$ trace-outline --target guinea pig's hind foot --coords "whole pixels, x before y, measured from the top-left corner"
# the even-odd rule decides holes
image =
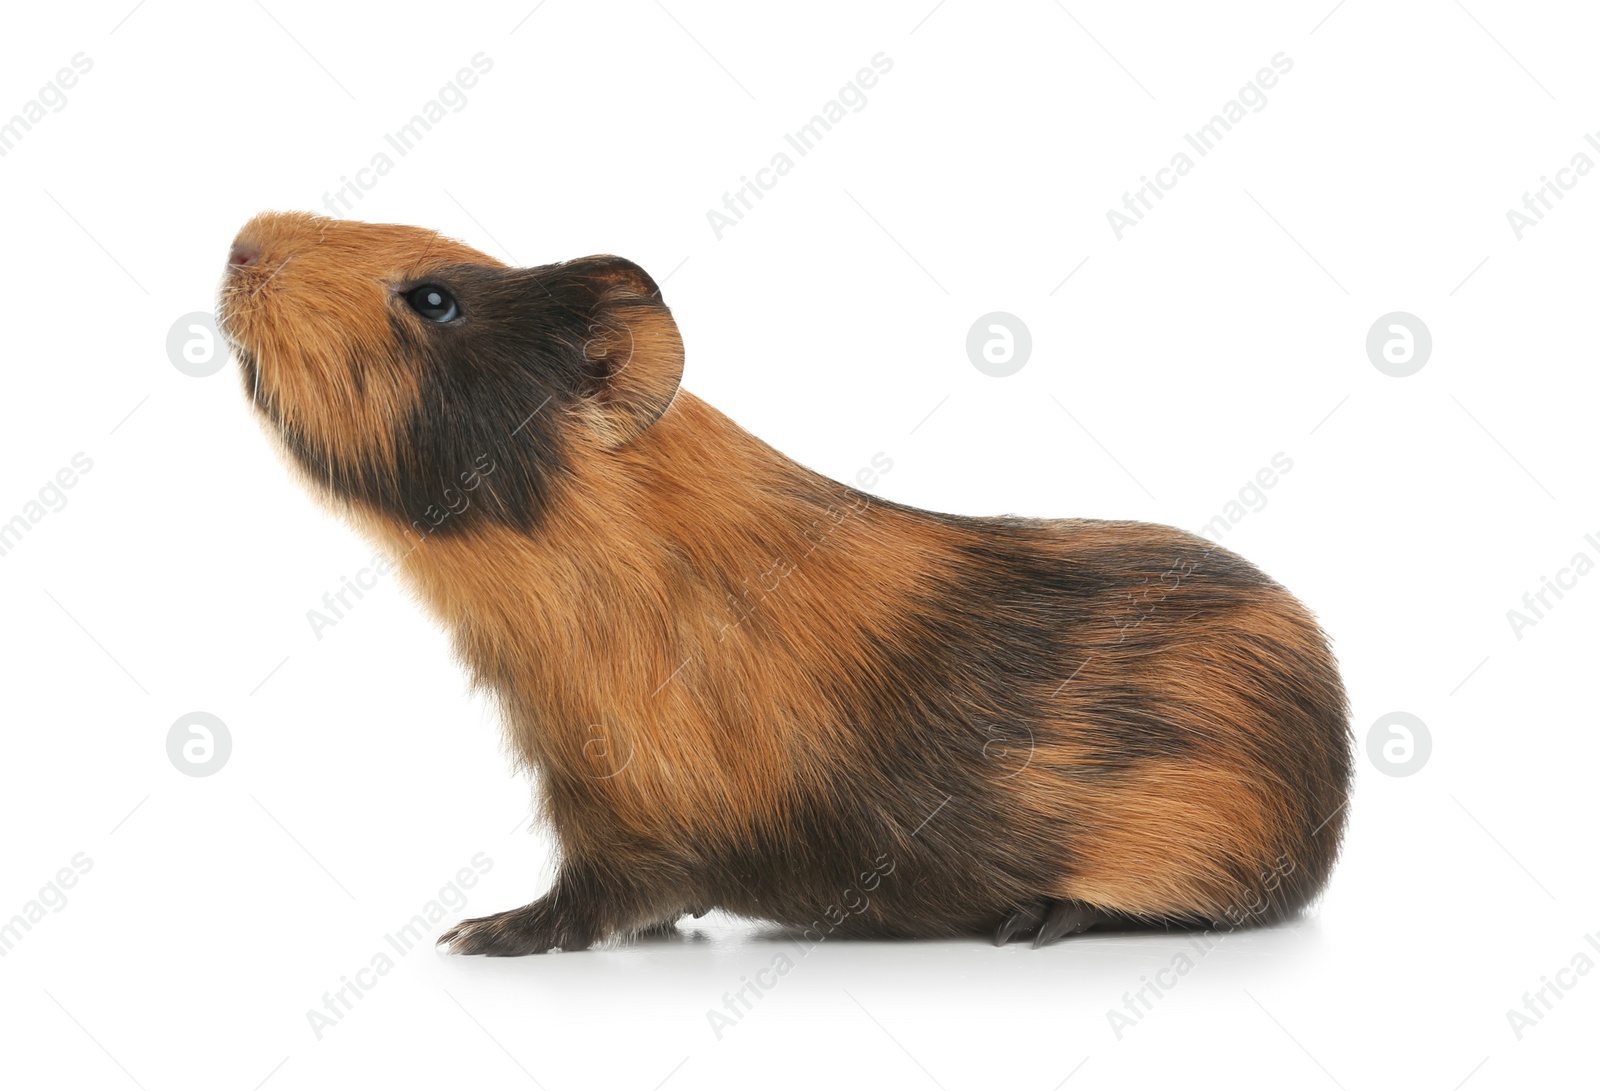
[[[1038,948],[1070,935],[1085,931],[1094,925],[1109,920],[1100,911],[1084,903],[1068,899],[1040,901],[1013,911],[1002,921],[995,935],[995,946],[1004,946],[1014,935],[1034,932],[1033,948]]]
[[[996,932],[994,942],[996,946],[1005,946],[1013,936],[1020,932],[1026,933],[1036,928],[1043,918],[1045,910],[1045,903],[1039,902],[1013,911],[1004,918]]]

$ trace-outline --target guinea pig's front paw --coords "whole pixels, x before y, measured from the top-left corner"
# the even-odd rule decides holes
[[[582,950],[590,946],[596,938],[590,929],[571,916],[560,912],[545,898],[526,906],[496,914],[463,921],[439,937],[438,944],[447,946],[450,953],[467,955],[514,956],[545,953],[556,948],[566,951]]]

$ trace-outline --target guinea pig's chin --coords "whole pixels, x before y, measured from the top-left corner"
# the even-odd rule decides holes
[[[264,409],[260,396],[260,369],[257,339],[252,335],[249,304],[230,298],[225,291],[220,301],[217,313],[217,328],[238,368],[252,405],[258,410]]]
[[[253,365],[256,358],[255,343],[244,328],[246,323],[225,299],[217,312],[217,327],[224,341],[234,358],[243,364],[247,363]]]
[[[270,328],[273,317],[276,291],[265,275],[242,275],[237,273],[226,278],[219,292],[217,316],[219,330],[233,349],[254,351],[258,345],[260,332]]]

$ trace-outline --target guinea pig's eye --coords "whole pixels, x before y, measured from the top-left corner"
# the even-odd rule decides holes
[[[444,288],[434,285],[422,285],[407,292],[404,297],[411,308],[422,317],[432,322],[439,323],[448,322],[459,316],[459,309],[453,296]]]

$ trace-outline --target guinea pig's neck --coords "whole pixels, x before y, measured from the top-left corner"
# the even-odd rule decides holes
[[[386,520],[364,520],[435,614],[452,629],[460,653],[478,677],[516,705],[533,705],[540,720],[592,717],[602,713],[595,705],[621,694],[656,691],[690,658],[720,654],[731,634],[746,638],[764,619],[802,608],[800,600],[824,586],[866,596],[884,580],[866,547],[887,520],[913,518],[796,464],[682,389],[662,418],[623,449],[574,452],[530,532],[485,521],[418,543],[411,529]]]

